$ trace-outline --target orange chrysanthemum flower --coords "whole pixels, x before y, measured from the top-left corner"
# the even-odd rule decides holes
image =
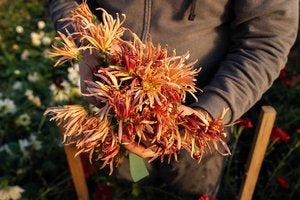
[[[63,139],[66,144],[74,143],[78,149],[78,154],[82,152],[88,152],[90,157],[103,162],[102,168],[109,164],[112,173],[114,163],[118,165],[120,161],[120,149],[122,145],[130,143],[147,143],[153,152],[150,161],[160,157],[162,161],[167,154],[169,162],[172,156],[177,160],[177,154],[183,149],[187,150],[193,159],[201,160],[204,153],[212,152],[212,147],[222,155],[229,155],[230,151],[223,140],[226,136],[222,121],[227,110],[223,111],[219,118],[211,120],[199,113],[185,116],[177,107],[186,100],[186,93],[190,93],[197,100],[195,94],[198,89],[196,85],[196,77],[201,69],[193,67],[197,61],[188,64],[189,53],[179,56],[175,51],[169,56],[167,47],[163,48],[159,44],[155,46],[149,37],[144,44],[136,34],[127,29],[122,27],[125,18],[121,21],[117,15],[116,20],[103,9],[102,22],[98,24],[84,1],[72,14],[69,20],[75,31],[72,37],[68,32],[68,37],[59,32],[60,37],[63,42],[63,48],[54,47],[55,52],[50,53],[53,57],[60,56],[56,65],[80,57],[83,49],[90,49],[90,53],[101,60],[96,67],[94,74],[94,81],[86,81],[88,94],[83,95],[95,97],[102,105],[97,112],[89,113],[81,106],[68,106],[49,108],[45,113],[51,115],[52,119],[61,124],[65,130]],[[132,40],[125,41],[121,39],[125,29],[132,35]],[[81,42],[81,47],[76,47],[74,37]],[[221,145],[224,150],[219,150]]]
[[[110,49],[113,44],[113,43],[117,43],[120,38],[123,34],[125,30],[121,25],[124,23],[125,19],[125,15],[122,16],[124,17],[121,21],[118,14],[115,20],[111,15],[109,15],[104,9],[100,8],[97,10],[101,10],[103,12],[102,17],[102,22],[98,24],[99,23],[90,23],[85,27],[85,31],[81,33],[82,37],[80,41],[84,43],[87,42],[94,48],[102,53],[107,53]]]
[[[56,66],[55,67],[68,61],[73,61],[71,60],[79,61],[81,57],[81,53],[80,51],[84,49],[87,49],[87,47],[82,47],[78,48],[76,44],[74,39],[70,33],[66,30],[68,34],[68,36],[64,35],[63,33],[59,32],[58,33],[60,37],[56,38],[57,41],[63,46],[61,47],[57,47],[53,45],[52,44],[52,48],[55,50],[49,53],[50,58],[51,57],[60,57],[56,62],[54,66]]]

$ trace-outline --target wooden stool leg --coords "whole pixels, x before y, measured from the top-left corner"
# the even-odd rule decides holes
[[[64,150],[66,154],[67,159],[71,174],[75,188],[77,195],[78,199],[81,200],[88,200],[89,198],[88,188],[87,185],[84,173],[84,171],[81,159],[79,155],[76,158],[75,155],[77,152],[77,150],[75,146],[73,145],[64,145]],[[61,126],[60,129],[61,133],[63,133]]]
[[[75,188],[77,195],[78,199],[81,200],[87,200],[89,199],[89,195],[83,168],[80,156],[74,157],[77,152],[77,150],[75,146],[73,145],[65,145],[64,148],[67,158],[71,174]]]
[[[260,117],[255,136],[251,149],[246,169],[246,176],[241,188],[240,194],[238,199],[244,200],[248,200],[252,199],[252,197],[256,184],[262,163],[264,159],[267,147],[276,116],[276,112],[273,107],[267,106],[263,106],[261,112]]]

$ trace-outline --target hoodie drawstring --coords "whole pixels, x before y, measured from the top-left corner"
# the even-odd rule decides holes
[[[195,14],[195,9],[197,0],[193,0],[192,3],[189,18],[188,16],[188,20],[193,21],[196,15]]]

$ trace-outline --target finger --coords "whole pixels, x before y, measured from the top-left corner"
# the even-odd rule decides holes
[[[87,53],[85,53],[83,57],[83,59],[79,64],[80,79],[81,87],[82,92],[87,92],[87,85],[85,81],[94,81],[95,79],[94,74],[93,74],[96,68],[97,62],[95,57],[94,56]]]
[[[203,114],[187,106],[182,105],[178,107],[178,109],[181,113],[182,111],[182,114],[186,115],[190,115],[194,114],[198,116],[198,117],[202,116],[201,117],[205,116]]]
[[[80,63],[80,68],[79,66],[80,74],[80,84],[81,92],[83,95],[83,98],[88,102],[94,105],[95,105],[96,101],[96,98],[91,96],[85,96],[84,94],[88,94],[87,86],[88,86],[86,82],[85,82],[86,80],[93,81],[93,74],[92,70],[88,67],[87,68],[85,63]]]
[[[178,109],[181,113],[182,112],[183,115],[190,115],[194,114],[202,120],[203,122],[208,123],[207,118],[208,120],[208,118],[204,112],[201,111],[203,110],[198,109],[200,110],[196,110],[187,106],[182,105],[178,107]]]
[[[79,63],[80,81],[81,93],[84,94],[88,94],[89,92],[87,89],[88,85],[86,81],[94,81],[94,74],[93,74],[96,68],[97,62],[96,58],[91,54],[88,53],[90,52],[85,52],[83,56],[83,60]],[[88,102],[100,108],[104,105],[95,97],[89,96],[84,96],[83,94],[83,98]]]
[[[143,158],[148,158],[153,157],[155,156],[155,152],[152,151],[152,150],[141,145],[137,145],[136,143],[132,142],[133,143],[125,144],[124,143],[124,147],[129,151],[136,154],[137,155]]]

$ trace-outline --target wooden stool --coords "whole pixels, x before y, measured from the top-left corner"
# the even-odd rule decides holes
[[[248,200],[252,199],[252,197],[256,184],[261,167],[263,161],[265,156],[266,151],[274,123],[275,122],[276,112],[274,108],[270,106],[262,106],[261,112],[254,139],[252,143],[251,151],[250,151],[246,169],[244,182],[243,182],[238,199],[244,200]]]
[[[87,185],[84,173],[84,171],[81,159],[79,155],[75,157],[75,156],[77,152],[77,147],[76,149],[75,145],[64,145],[64,149],[67,159],[70,170],[71,176],[72,177],[77,196],[79,200],[88,200],[89,198],[89,194]],[[63,134],[63,130],[61,126],[60,128],[59,126],[61,134]]]
[[[261,167],[265,154],[269,140],[276,116],[276,112],[273,107],[269,106],[263,106],[261,110],[260,116],[256,131],[254,140],[252,144],[251,150],[249,156],[245,175],[245,179],[242,185],[238,200],[239,199],[244,200],[251,200],[256,184]],[[64,148],[67,158],[71,174],[74,184],[78,199],[83,200],[89,200],[89,195],[85,177],[83,167],[80,157],[81,156],[75,157],[77,151],[75,145],[65,145]]]

